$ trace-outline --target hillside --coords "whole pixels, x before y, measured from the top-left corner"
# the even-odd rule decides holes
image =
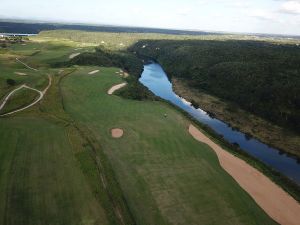
[[[299,133],[300,128],[300,45],[278,44],[265,42],[243,41],[200,41],[196,40],[176,41],[170,40],[152,41],[142,41],[132,46],[130,50],[137,53],[138,55],[150,57],[161,63],[170,77],[182,79],[195,93],[199,92],[212,95],[222,100],[229,102],[228,107],[232,112],[238,111],[240,108],[288,130]],[[194,101],[197,99],[196,94],[183,96]],[[232,125],[238,129],[243,130],[243,126],[233,123]],[[198,100],[197,104],[207,108],[200,100]],[[210,113],[217,115],[211,108]],[[251,130],[248,130],[250,134],[255,136]],[[224,120],[228,122],[234,122],[227,119]],[[296,150],[291,150],[291,152],[296,152]],[[179,92],[184,90],[177,89]]]

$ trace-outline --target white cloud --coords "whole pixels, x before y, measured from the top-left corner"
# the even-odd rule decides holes
[[[300,16],[300,0],[297,1],[295,0],[291,1],[287,1],[281,5],[280,10],[279,8],[279,12],[290,14],[299,14]]]
[[[261,9],[256,9],[249,13],[249,16],[264,20],[275,20],[276,18],[274,14],[272,12]]]
[[[192,10],[192,9],[188,7],[183,7],[185,8],[178,9],[176,13],[177,14],[181,16],[186,16],[190,14]]]

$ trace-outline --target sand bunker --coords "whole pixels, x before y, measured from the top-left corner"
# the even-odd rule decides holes
[[[74,53],[70,55],[69,58],[70,59],[72,59],[81,54],[82,53]]]
[[[87,74],[91,75],[99,72],[99,70],[95,70],[90,72]]]
[[[17,72],[13,72],[16,74],[20,76],[27,76],[27,74],[25,73]]]
[[[118,128],[115,128],[111,130],[111,134],[113,138],[121,138],[122,137],[124,133],[122,129]]]
[[[124,71],[123,76],[125,78],[129,77],[129,75],[126,71],[125,73]]]
[[[215,151],[218,157],[220,164],[226,172],[232,176],[236,181],[255,201],[267,214],[277,222],[283,225],[294,225],[299,224],[300,218],[300,204],[288,194],[263,174],[242,160],[234,156],[213,142],[195,127],[192,125],[189,126],[189,132],[195,139],[208,145]]]
[[[117,90],[122,88],[123,87],[127,85],[127,83],[125,82],[120,84],[119,84],[112,87],[108,90],[108,94],[111,95]]]

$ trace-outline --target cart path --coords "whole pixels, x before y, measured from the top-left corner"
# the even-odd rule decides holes
[[[29,69],[36,71],[39,71],[36,69],[31,67],[17,58],[16,57],[16,61],[22,64]]]
[[[5,105],[9,98],[17,91],[23,88],[26,88],[35,91],[39,93],[39,97],[34,101],[28,105],[24,107],[2,115],[0,115],[0,117],[11,115],[18,112],[23,111],[33,106],[42,100],[44,96],[50,87],[52,83],[52,79],[50,75],[48,75],[48,79],[49,81],[47,87],[42,91],[39,90],[28,86],[26,85],[25,84],[15,89],[7,95],[7,96],[4,100],[0,107],[0,112]]]

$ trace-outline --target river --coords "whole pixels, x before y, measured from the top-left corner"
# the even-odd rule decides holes
[[[184,99],[180,97],[173,92],[172,85],[162,67],[156,63],[152,63],[144,65],[144,70],[139,81],[157,96],[170,102],[184,110],[197,120],[202,123],[207,125],[217,133],[223,136],[225,140],[231,143],[237,143],[243,151],[247,152],[250,155],[258,159],[262,162],[276,170],[300,185],[300,165],[297,160],[284,154],[278,150],[267,145],[254,138],[248,139],[244,133],[234,130],[227,124],[215,118],[210,117],[206,112],[199,108],[197,109]]]

